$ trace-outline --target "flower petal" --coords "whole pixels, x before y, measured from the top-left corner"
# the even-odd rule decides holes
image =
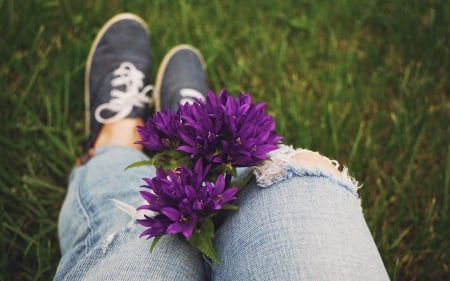
[[[180,220],[179,219],[181,214],[180,213],[178,210],[171,207],[165,207],[161,209],[161,213],[163,214],[171,220],[175,222]]]

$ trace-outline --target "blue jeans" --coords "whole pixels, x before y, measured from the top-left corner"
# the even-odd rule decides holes
[[[154,176],[154,169],[149,166],[124,170],[131,162],[148,159],[143,153],[130,148],[111,146],[97,149],[93,158],[72,172],[68,192],[61,211],[59,221],[59,234],[62,256],[56,273],[55,280],[283,280],[390,280],[362,213],[355,183],[346,173],[333,170],[319,162],[306,160],[313,153],[306,151],[298,151],[285,147],[273,153],[273,160],[256,171],[258,181],[253,181],[239,195],[239,210],[226,217],[216,233],[213,243],[222,264],[212,263],[193,248],[175,236],[166,236],[161,239],[153,251],[149,251],[151,240],[138,238],[144,227],[135,223],[136,215],[135,208],[143,203],[138,190],[143,183],[142,178]],[[298,161],[292,155],[305,156],[306,161]]]

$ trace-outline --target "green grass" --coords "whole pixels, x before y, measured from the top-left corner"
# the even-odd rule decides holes
[[[364,183],[361,193],[366,218],[392,280],[444,280],[449,276],[450,226],[449,200],[450,172],[450,131],[449,68],[450,7],[446,0],[411,1],[405,0],[358,1],[354,0],[331,1],[277,0],[184,1],[144,0],[138,1],[0,0],[0,118],[0,207],[1,225],[0,248],[0,280],[50,280],[60,257],[56,233],[58,212],[66,191],[67,178],[76,157],[80,154],[84,131],[83,106],[83,77],[85,60],[92,41],[102,24],[117,12],[128,11],[137,13],[147,20],[150,26],[155,66],[159,64],[165,52],[178,43],[191,43],[204,53],[211,88],[217,90],[226,85],[231,92],[250,91],[256,101],[267,101],[269,111],[276,119],[279,133],[286,136],[286,142],[318,151],[349,166],[354,176]]]

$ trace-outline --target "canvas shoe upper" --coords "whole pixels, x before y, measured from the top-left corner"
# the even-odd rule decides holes
[[[113,17],[101,28],[92,46],[87,61],[85,79],[86,127],[88,138],[85,148],[87,150],[92,147],[103,124],[116,122],[125,118],[146,118],[149,113],[149,104],[151,100],[148,94],[152,87],[148,85],[152,65],[150,43],[146,23],[135,14],[123,13]]]
[[[172,48],[164,58],[158,71],[153,97],[154,97],[156,111],[160,111],[168,108],[172,111],[176,111],[181,103],[192,102],[196,98],[204,100],[207,94],[207,86],[206,75],[202,56],[198,50],[189,45],[184,44]]]

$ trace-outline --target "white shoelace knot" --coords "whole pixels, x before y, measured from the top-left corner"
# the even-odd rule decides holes
[[[144,82],[143,82],[145,75],[130,62],[123,62],[113,73],[115,77],[111,82],[112,89],[111,92],[111,100],[107,103],[101,104],[95,111],[95,119],[100,123],[112,123],[125,118],[132,110],[134,106],[139,107],[143,107],[152,102],[151,98],[146,94],[154,88],[150,85],[144,86]],[[100,114],[105,110],[115,113],[114,115],[108,118],[105,118]],[[119,86],[125,86],[125,90],[123,91],[113,88]]]

